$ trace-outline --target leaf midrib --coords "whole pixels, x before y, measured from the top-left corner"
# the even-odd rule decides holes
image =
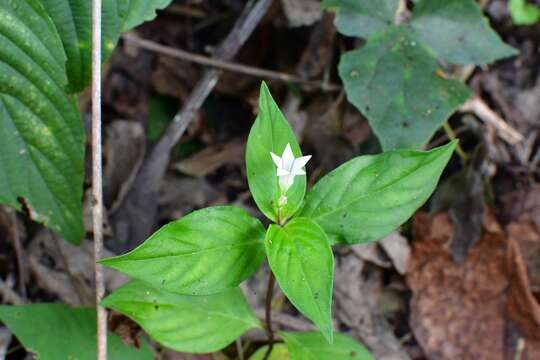
[[[156,256],[141,258],[128,258],[129,254],[123,260],[121,256],[115,260],[122,261],[140,261],[162,259],[183,257],[196,255],[215,251],[225,249],[232,249],[244,247],[249,247],[254,245],[258,243],[262,245],[263,243],[259,240],[252,240],[254,241],[245,242],[240,244],[226,245],[221,245],[189,252],[182,253],[178,254],[172,254],[161,256]]]
[[[424,162],[410,171],[404,176],[397,180],[375,191],[361,195],[350,201],[341,206],[339,206],[323,214],[315,216],[309,218],[316,219],[320,219],[332,215],[345,209],[354,203],[364,198],[382,193],[390,189],[389,188],[394,186],[405,180],[415,173],[419,168],[426,166],[430,164],[440,158],[438,156],[428,162]],[[361,171],[365,169],[364,167]],[[320,200],[318,203],[320,204]]]

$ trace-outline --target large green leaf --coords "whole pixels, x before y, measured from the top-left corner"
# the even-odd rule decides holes
[[[67,57],[67,61],[66,65],[69,82],[69,91],[74,92],[78,92],[84,89],[89,83],[91,75],[91,1],[87,0],[39,0],[43,5],[54,22],[62,39],[63,44]],[[102,27],[103,61],[109,56],[116,45],[120,33],[122,22],[119,12],[117,0],[109,0],[103,2],[102,13]]]
[[[25,198],[30,208],[30,215],[34,220],[44,223],[61,234],[71,242],[78,243],[83,236],[82,213],[82,197],[84,169],[84,134],[81,120],[73,99],[67,97],[64,91],[67,81],[65,73],[65,54],[53,24],[37,0],[10,0],[0,2],[0,139],[0,203],[20,209],[19,197]]]
[[[11,330],[26,349],[35,354],[39,360],[96,360],[96,308],[71,308],[64,304],[34,304],[21,306],[0,306],[0,320]],[[146,342],[142,340],[140,350],[125,346],[118,337],[109,333],[107,342],[108,350],[108,360],[150,360],[154,358],[152,351]]]
[[[147,282],[158,288],[162,288],[179,294],[200,295],[213,294],[236,286],[257,271],[265,257],[263,241],[265,236],[264,229],[260,221],[250,216],[245,210],[229,206],[211,207],[196,211],[179,220],[169,223],[159,230],[138,247],[124,255],[103,260],[99,263],[118,270],[130,276]]]
[[[324,0],[322,4],[323,9],[331,10],[336,12],[335,25],[338,31],[344,35],[362,37],[366,38],[375,33],[383,31],[394,24],[396,14],[399,4],[399,0],[380,0],[376,1],[368,0]]]
[[[491,29],[487,20],[482,14],[480,7],[474,0],[420,0],[414,9],[411,25],[415,32],[416,38],[428,45],[436,52],[439,57],[449,62],[459,64],[485,64],[501,58],[515,55],[518,51],[502,42],[496,32]]]
[[[331,313],[333,274],[333,254],[327,236],[321,227],[311,220],[306,218],[295,218],[283,227],[276,225],[271,225],[266,236],[265,243],[269,264],[281,288],[287,297],[296,308],[314,322],[319,328],[326,339],[331,343],[333,336]]]
[[[91,0],[39,0],[53,20],[61,37],[67,57],[67,73],[69,81],[69,91],[78,92],[84,89],[89,83],[91,76]],[[155,10],[163,8],[169,4],[172,0],[105,0],[102,5],[102,60],[106,61],[116,46],[121,31],[126,31],[148,20],[152,20],[155,16]]]
[[[429,197],[434,190],[441,174],[455,149],[456,141],[426,152],[407,150],[396,150],[373,156],[361,156],[347,162],[325,176],[311,189],[306,198],[305,206],[299,215],[309,217],[321,225],[328,234],[333,236],[339,242],[351,244],[378,240],[388,234],[408,219]]]
[[[437,75],[438,67],[437,62],[422,45],[412,38],[405,27],[396,27],[384,33],[373,36],[363,48],[343,54],[339,66],[339,74],[344,83],[348,98],[368,119],[384,150],[399,148],[416,148],[425,144],[433,134],[446,120],[469,96],[469,89],[458,81],[447,79]]]
[[[263,82],[260,89],[259,112],[258,116],[252,127],[248,138],[246,150],[246,162],[248,183],[253,197],[260,210],[270,219],[277,223],[278,219],[280,193],[275,165],[270,154],[272,152],[280,156],[289,143],[296,158],[303,156],[299,146],[289,124],[274,101],[266,84]],[[295,177],[292,187],[286,192],[287,202],[281,209],[281,216],[282,220],[293,215],[300,207],[305,194],[306,184],[306,175]]]
[[[103,305],[122,313],[139,323],[150,336],[163,345],[178,351],[194,353],[203,353],[217,351],[225,347],[250,328],[259,327],[259,323],[250,309],[240,289],[236,288],[218,294],[207,296],[194,296],[180,295],[153,288],[141,281],[133,281],[125,285],[103,300]]]
[[[118,0],[122,7],[121,12],[123,24],[122,25],[122,31],[127,31],[143,23],[143,22],[153,20],[156,16],[156,10],[162,9],[169,5],[172,0]]]
[[[373,360],[375,359],[366,348],[350,337],[339,333],[335,333],[334,343],[329,345],[319,333],[292,333],[284,332],[280,334],[287,344],[290,356],[290,360]]]

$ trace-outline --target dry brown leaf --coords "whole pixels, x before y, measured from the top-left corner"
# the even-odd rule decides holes
[[[93,243],[84,240],[80,247],[72,245],[51,231],[43,228],[33,237],[28,248],[28,258],[30,270],[40,288],[56,296],[62,301],[71,305],[84,305],[93,304],[95,300],[94,289],[94,270]],[[115,290],[127,281],[127,276],[111,269],[105,269],[104,273],[107,290]],[[114,256],[111,252],[104,250],[103,257]]]
[[[236,139],[222,144],[218,144],[208,147],[192,156],[173,165],[173,168],[183,173],[198,177],[203,177],[213,172],[226,164],[241,164],[244,160],[244,155],[245,143],[240,139]]]
[[[378,243],[384,250],[392,262],[397,271],[402,275],[406,273],[408,261],[409,261],[411,250],[407,239],[396,230],[378,242]]]
[[[334,291],[334,303],[333,312],[335,317],[341,325],[341,328],[351,328],[352,335],[357,338],[372,351],[376,359],[383,360],[392,360],[409,359],[409,357],[394,334],[392,329],[379,309],[379,304],[382,287],[382,276],[380,271],[373,271],[370,276],[364,276],[365,262],[361,260],[355,255],[351,254],[347,256],[337,257],[335,272]]]
[[[11,343],[12,335],[8,328],[6,327],[0,326],[0,360],[5,360],[6,356],[7,356],[9,344]]]
[[[104,156],[105,162],[103,178],[104,186],[104,199],[106,206],[113,209],[121,203],[141,165],[146,152],[146,137],[144,128],[138,121],[116,120],[106,128],[106,139],[104,149]]]
[[[301,78],[308,79],[313,79],[322,75],[332,58],[334,47],[335,32],[336,32],[333,22],[334,17],[332,13],[326,12],[323,16],[321,21],[317,23],[312,32],[308,44],[305,49],[297,66],[296,71]]]
[[[446,213],[429,218],[424,212],[414,218],[414,225],[416,241],[413,246],[407,281],[413,293],[411,301],[411,326],[416,337],[429,359],[504,359],[508,358],[533,359],[540,349],[540,307],[530,292],[525,266],[518,247],[513,240],[508,239],[491,215],[486,216],[483,237],[471,250],[467,259],[459,264],[453,262],[447,244],[453,233],[454,227]]]

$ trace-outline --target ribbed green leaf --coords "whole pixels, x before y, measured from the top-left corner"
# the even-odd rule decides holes
[[[0,320],[10,329],[25,348],[36,355],[39,360],[96,360],[96,308],[71,308],[64,304],[34,304],[21,306],[0,306]],[[151,360],[155,357],[145,340],[141,341],[141,349],[129,348],[115,335],[109,333],[107,343],[109,360]]]
[[[124,255],[99,261],[100,263],[118,270],[130,276],[147,282],[155,287],[182,294],[196,295],[216,293],[236,286],[257,271],[265,257],[263,241],[265,234],[262,224],[242,209],[229,206],[211,207],[196,211],[163,227],[137,248]]]
[[[320,224],[327,233],[335,238],[337,242],[352,244],[377,240],[387,235],[408,219],[429,197],[436,187],[440,176],[455,149],[456,141],[427,152],[407,150],[397,150],[371,156],[361,156],[347,162],[325,176],[311,189],[306,198],[305,206],[301,211],[299,216],[308,217]]]
[[[294,333],[284,332],[280,333],[288,347],[290,360],[373,360],[375,359],[366,348],[350,337],[339,333],[335,333],[334,343],[330,344],[318,333]]]
[[[278,185],[278,179],[275,165],[271,157],[271,152],[281,156],[288,143],[290,145],[295,158],[303,156],[294,134],[288,122],[273,99],[267,86],[263,81],[260,89],[259,106],[259,114],[251,129],[246,146],[246,165],[249,188],[258,207],[266,216],[274,222],[278,222],[280,191]],[[286,191],[287,203],[281,209],[281,214],[282,219],[292,216],[301,205],[306,189],[306,175],[295,177],[293,185]]]
[[[73,100],[63,92],[67,83],[64,63],[66,59],[60,39],[52,22],[37,0],[8,0],[0,2],[0,139],[0,202],[20,210],[19,196],[29,204],[31,217],[55,230],[74,243],[78,243],[83,236],[82,213],[81,209],[84,165],[84,135],[81,119]]]
[[[321,227],[311,220],[306,218],[295,218],[283,227],[276,225],[270,225],[265,241],[269,264],[281,288],[287,297],[296,308],[315,323],[319,328],[327,341],[332,342],[333,335],[331,313],[333,274],[333,254],[327,236]]]
[[[91,75],[91,1],[87,0],[39,0],[53,20],[62,39],[63,44],[68,60],[66,65],[69,82],[69,91],[74,92],[78,92],[84,89],[89,83]],[[121,28],[122,22],[116,0],[103,1],[102,10],[102,25],[103,61],[109,56],[116,45]]]
[[[39,0],[53,20],[61,37],[68,60],[66,65],[70,92],[78,92],[83,90],[89,83],[91,76],[91,0]],[[155,17],[155,10],[163,8],[169,4],[172,0],[105,0],[102,5],[102,61],[107,60],[117,44],[121,31],[126,31],[142,23]]]
[[[433,134],[447,119],[469,96],[469,89],[460,82],[437,75],[438,67],[436,59],[416,40],[412,37],[405,27],[396,27],[371,37],[366,45],[360,49],[345,53],[340,60],[339,73],[344,83],[348,99],[354,105],[367,117],[384,150],[399,148],[417,148],[425,144]]]
[[[400,0],[379,0],[375,1],[371,0],[324,0],[322,4],[322,8],[336,12],[335,25],[338,31],[343,34],[349,36],[363,37],[366,38],[375,33],[383,31],[394,24],[394,21]]]
[[[259,327],[259,322],[251,311],[240,289],[236,288],[218,294],[207,296],[189,296],[175,294],[153,288],[140,281],[134,281],[125,285],[110,295],[103,301],[103,305],[122,313],[136,321],[155,340],[165,346],[178,351],[194,353],[203,353],[217,351],[225,347],[250,328]]]
[[[439,57],[449,62],[457,64],[486,64],[498,59],[518,54],[516,50],[502,42],[496,32],[491,29],[487,20],[482,14],[480,7],[474,0],[420,0],[415,7],[411,24],[417,39],[429,46],[436,52]]]

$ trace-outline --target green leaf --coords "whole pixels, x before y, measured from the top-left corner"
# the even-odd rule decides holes
[[[218,294],[207,296],[191,296],[175,294],[154,288],[140,281],[133,281],[125,285],[103,300],[103,305],[121,313],[133,319],[154,339],[161,344],[177,351],[195,353],[204,353],[217,351],[225,347],[249,329],[260,326],[258,321],[250,309],[240,289],[236,288]]]
[[[283,227],[276,225],[270,225],[265,241],[269,264],[282,290],[294,306],[317,325],[326,339],[331,343],[333,336],[331,313],[333,274],[333,254],[327,236],[321,227],[311,220],[306,218],[295,218]]]
[[[118,270],[130,276],[147,282],[155,287],[182,294],[201,295],[216,293],[236,286],[257,271],[265,257],[263,241],[265,236],[263,227],[260,221],[250,216],[245,210],[229,206],[211,207],[196,211],[179,220],[169,223],[156,232],[141,245],[128,253],[117,257],[101,260],[101,264]]]
[[[384,150],[399,148],[416,148],[425,144],[433,134],[447,119],[469,96],[469,89],[460,82],[447,79],[437,74],[438,68],[437,62],[422,45],[412,38],[405,27],[396,27],[384,33],[373,36],[363,48],[343,54],[339,66],[339,74],[344,83],[348,99],[367,117]]]
[[[74,93],[82,91],[89,83],[91,76],[91,0],[39,0],[53,20],[61,37],[68,60],[66,65],[69,82],[69,91]],[[169,4],[172,0],[109,0],[102,3],[102,60],[106,61],[116,46],[121,31],[126,31],[146,21],[155,18],[155,9],[161,9]]]
[[[430,46],[439,57],[451,63],[460,64],[484,64],[517,54],[516,50],[502,42],[496,32],[491,29],[478,4],[473,0],[420,0],[414,9],[411,25],[418,40]]]
[[[514,24],[519,25],[532,25],[537,23],[540,19],[540,9],[535,5],[527,3],[525,0],[509,0],[508,4],[508,8],[512,18]]]
[[[284,344],[274,344],[273,348],[270,354],[267,359],[263,359],[268,349],[268,346],[260,347],[248,360],[289,360],[289,355],[287,346]]]
[[[29,351],[37,355],[40,360],[96,360],[96,308],[72,308],[64,304],[34,304],[21,306],[0,306],[0,319],[15,335],[24,347]],[[145,341],[141,341],[141,346],[139,350],[124,345],[119,337],[109,332],[107,344],[109,360],[150,360],[154,358],[152,351]]]
[[[276,167],[271,157],[270,152],[281,156],[288,143],[289,143],[296,158],[301,157],[302,153],[289,124],[274,101],[266,84],[263,82],[260,89],[259,112],[258,116],[252,127],[248,138],[246,152],[246,161],[248,184],[253,197],[260,210],[270,219],[274,222],[278,222],[278,208],[280,193],[278,186],[278,178],[276,174]],[[282,220],[292,216],[300,207],[305,194],[306,184],[306,175],[295,177],[293,186],[286,191],[287,203],[282,209],[281,214]]]
[[[366,38],[375,33],[384,31],[391,26],[393,26],[396,14],[399,4],[399,0],[382,0],[375,1],[363,0],[324,0],[322,4],[322,8],[336,12],[335,23],[336,29],[341,33],[348,36],[353,36]]]
[[[91,1],[87,0],[39,0],[43,5],[54,22],[62,39],[63,44],[68,60],[66,64],[69,83],[69,91],[75,93],[83,90],[89,83],[91,75]],[[121,27],[121,20],[118,7],[117,0],[103,1],[102,14],[102,38],[103,50],[102,59],[105,60],[109,57],[117,43]]]
[[[79,114],[73,100],[63,92],[67,82],[65,71],[65,56],[60,39],[51,20],[47,15],[40,3],[34,0],[0,1],[0,139],[0,189],[0,202],[20,210],[19,196],[26,199],[33,219],[50,227],[74,243],[79,243],[84,233],[82,219],[82,199],[84,168],[84,132]]]
[[[333,344],[328,344],[322,336],[318,333],[294,333],[282,332],[280,334],[287,344],[289,351],[291,360],[373,360],[375,359],[366,348],[350,337],[336,332]]]
[[[156,16],[156,10],[161,10],[168,6],[172,0],[118,0],[122,5],[122,17],[123,21],[122,28],[123,32],[127,31],[143,23],[143,22],[153,20]]]
[[[436,187],[440,176],[455,149],[456,141],[426,152],[407,150],[396,150],[377,155],[361,156],[347,162],[325,176],[311,189],[306,198],[305,206],[299,216],[309,217],[321,225],[329,235],[335,237],[337,242],[352,244],[377,240],[387,235],[407,220],[429,197]]]

